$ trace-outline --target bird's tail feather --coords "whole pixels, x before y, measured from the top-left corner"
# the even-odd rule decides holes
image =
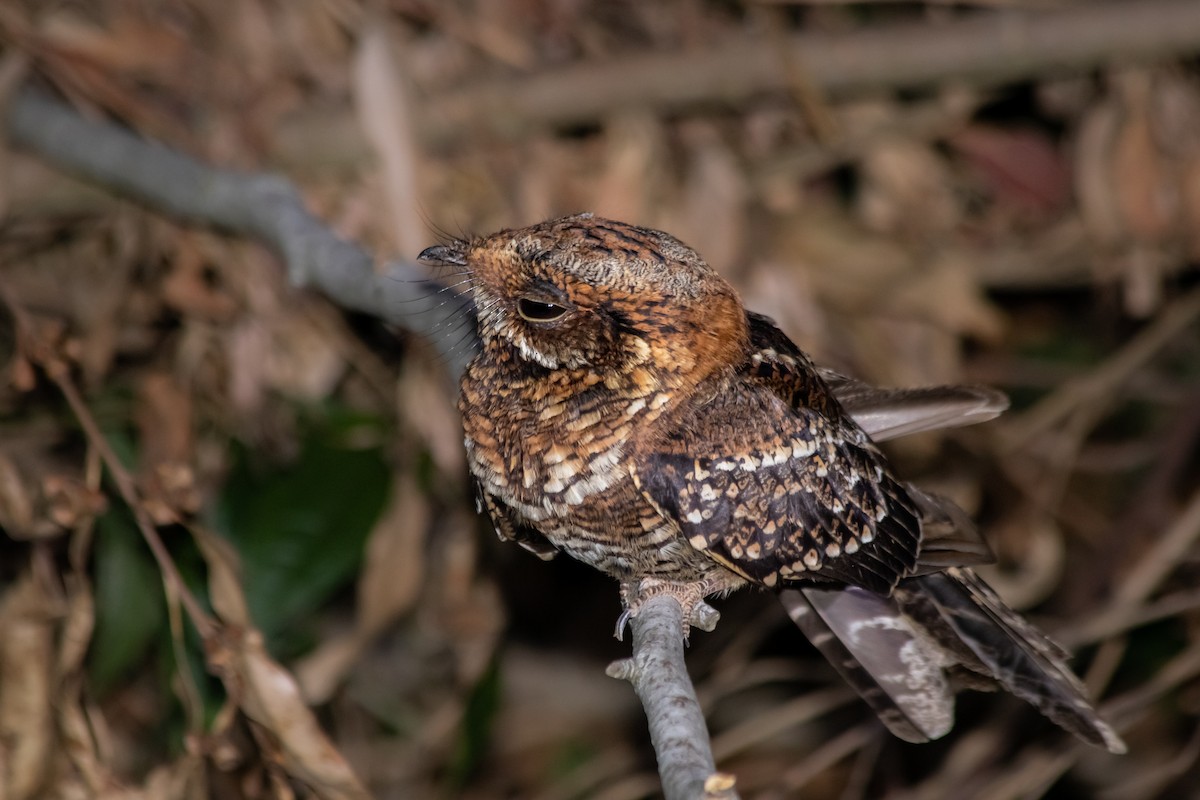
[[[842,676],[861,696],[895,736],[909,742],[919,743],[944,736],[953,726],[954,697],[940,663],[940,651],[926,643],[899,610],[892,599],[861,588],[823,589],[810,588],[782,590],[779,596],[792,619]]]
[[[971,569],[954,567],[946,571],[905,579],[889,597],[853,587],[846,589],[799,588],[782,591],[780,597],[793,620],[899,738],[918,742],[941,737],[952,727],[954,698],[944,670],[959,666],[994,681],[1027,702],[1057,724],[1090,743],[1116,753],[1125,752],[1125,744],[1092,707],[1081,684],[1066,665],[1067,654],[1008,607]]]
[[[1087,697],[1085,688],[1066,664],[1069,654],[1002,602],[991,588],[970,569],[955,568],[902,582],[894,594],[904,611],[910,594],[917,593],[934,604],[940,616],[957,641],[967,646],[977,661],[963,665],[997,681],[1009,691],[1032,705],[1055,723],[1090,743],[1116,753],[1125,752],[1126,746],[1112,728],[1100,718]]]

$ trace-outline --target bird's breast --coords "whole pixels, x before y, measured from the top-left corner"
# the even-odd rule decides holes
[[[670,405],[671,394],[648,381],[639,381],[644,390],[611,389],[612,381],[575,382],[576,391],[563,391],[559,383],[505,381],[502,402],[496,400],[502,394],[468,370],[460,399],[469,467],[483,489],[568,554],[615,576],[655,574],[682,562],[673,550],[680,546],[678,527],[649,503],[633,480],[633,466],[643,442]]]

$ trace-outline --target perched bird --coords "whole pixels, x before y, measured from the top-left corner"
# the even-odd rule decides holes
[[[989,559],[990,552],[962,510],[897,478],[872,439],[987,420],[1007,407],[1003,395],[975,386],[883,391],[819,368],[768,318],[746,310],[734,288],[687,246],[666,233],[583,214],[432,247],[420,254],[423,262],[457,268],[471,289],[482,345],[462,378],[460,401],[469,465],[498,534],[548,558],[561,551],[620,580],[627,618],[649,597],[666,592],[680,601],[687,620],[705,597],[753,584],[776,591],[793,619],[898,737],[915,743],[943,736],[953,724],[952,673],[969,674],[976,683],[1000,684],[1085,741],[1121,753],[1125,744],[1092,708],[1063,651],[1011,610],[969,567]]]

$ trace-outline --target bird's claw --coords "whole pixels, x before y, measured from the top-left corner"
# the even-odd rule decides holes
[[[646,578],[638,582],[623,585],[621,591],[624,608],[616,623],[615,638],[622,642],[625,630],[640,608],[647,600],[660,595],[670,596],[679,603],[682,613],[684,639],[687,643],[692,627],[708,632],[714,631],[721,614],[705,601],[706,587],[703,583],[676,583],[654,578]]]
[[[614,634],[617,641],[623,641],[624,636],[624,632],[630,621],[634,615],[634,609],[626,607],[618,618]]]

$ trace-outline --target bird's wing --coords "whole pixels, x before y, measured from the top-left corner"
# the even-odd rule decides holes
[[[927,431],[972,425],[993,419],[1009,407],[1009,400],[1003,393],[987,387],[972,385],[949,385],[902,389],[877,387],[824,368],[818,371],[847,413],[876,441],[884,441]]]
[[[992,388],[974,385],[948,385],[914,388],[880,388],[826,368],[816,368],[817,374],[847,414],[875,441],[884,441],[926,431],[972,425],[993,419],[1009,407],[1007,395]],[[803,352],[766,316],[748,311],[747,318],[752,343],[757,350],[795,359],[805,359]]]
[[[498,537],[503,541],[513,541],[544,560],[551,560],[559,553],[558,549],[547,539],[537,531],[515,518],[507,506],[477,485],[476,489],[480,510],[486,510],[492,522]]]
[[[813,578],[863,586],[885,594],[916,567],[921,537],[920,511],[904,487],[889,474],[883,459],[863,433],[843,417],[832,400],[823,405],[819,379],[802,365],[761,362],[700,391],[672,429],[637,459],[636,478],[648,498],[677,523],[691,545],[751,581],[773,587]],[[808,402],[784,397],[773,374],[779,369],[791,370],[795,391],[808,394]],[[807,377],[817,381],[810,387],[799,386]]]
[[[752,354],[736,373],[715,378],[712,386],[700,390],[653,450],[637,460],[638,479],[649,498],[679,525],[690,544],[744,577],[772,587],[812,579],[858,585],[887,595],[901,578],[951,566],[990,562],[991,553],[968,518],[951,502],[897,481],[868,435],[844,409],[809,358],[766,318],[750,313]]]
[[[847,413],[876,441],[884,441],[931,430],[968,426],[993,419],[1009,407],[1007,395],[987,387],[968,385],[949,385],[903,389],[879,388],[827,370],[820,371]]]

